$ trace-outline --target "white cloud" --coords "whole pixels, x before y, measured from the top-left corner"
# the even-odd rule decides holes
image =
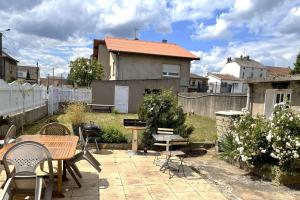
[[[226,38],[230,36],[230,32],[228,30],[229,22],[228,22],[223,19],[218,18],[215,25],[207,26],[205,27],[203,23],[200,24],[197,28],[196,33],[191,36],[194,39],[214,39],[218,38],[219,39]]]

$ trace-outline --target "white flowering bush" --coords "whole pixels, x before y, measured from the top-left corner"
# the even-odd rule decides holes
[[[267,119],[262,116],[257,116],[253,117],[249,114],[246,114],[235,121],[230,129],[230,134],[233,141],[231,146],[235,148],[229,150],[235,153],[234,158],[240,160],[256,167],[266,164],[270,164],[274,166],[278,166],[281,171],[292,172],[298,167],[299,169],[300,141],[300,112],[296,112],[291,109],[285,104],[275,105],[273,116],[272,114],[271,119]],[[227,140],[231,138],[228,136]]]

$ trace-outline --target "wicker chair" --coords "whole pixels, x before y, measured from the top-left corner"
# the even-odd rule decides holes
[[[40,133],[42,135],[71,135],[71,132],[65,125],[55,122],[47,124],[41,128]]]
[[[44,199],[52,199],[53,183],[54,183],[52,161],[51,155],[49,151],[41,144],[36,142],[30,141],[25,141],[16,144],[9,149],[3,156],[3,162],[6,173],[10,175],[7,180],[3,190],[0,198],[1,200],[8,199],[13,199],[17,195],[34,195],[36,200],[42,199],[41,198],[43,188],[45,192]],[[49,162],[48,163],[49,171],[49,177],[46,182],[45,177],[39,176],[35,173],[36,168],[40,163],[45,161]],[[10,172],[9,163],[15,167],[15,172]]]
[[[71,135],[71,132],[65,125],[55,122],[47,124],[46,125],[41,128],[40,133],[42,135]],[[77,184],[79,188],[81,185],[79,181],[76,177],[72,170],[71,169],[69,165],[68,167],[67,161],[64,161],[64,170],[63,175],[64,173],[64,179],[66,179],[66,171],[67,169],[69,173]],[[43,163],[42,164],[41,162],[40,167],[43,172]]]

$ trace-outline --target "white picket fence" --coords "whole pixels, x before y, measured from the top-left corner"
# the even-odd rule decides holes
[[[90,103],[92,99],[92,96],[91,89],[87,88],[80,88],[76,89],[68,88],[63,88],[49,86],[48,103],[48,113],[51,115],[57,111],[58,111],[60,102],[83,102]]]
[[[90,103],[92,98],[91,89],[85,88],[81,88],[77,89],[54,87],[50,86],[47,93],[47,88],[36,84],[31,86],[29,83],[21,84],[14,82],[8,84],[0,78],[0,115],[7,116],[7,115],[11,116],[21,112],[25,111],[40,107],[46,105],[46,101],[48,101],[48,114],[52,115],[54,113],[58,110],[59,104],[61,102],[83,102]]]
[[[0,115],[8,115],[10,116],[22,112],[24,107],[24,111],[45,105],[46,91],[44,87],[43,86],[35,85],[30,85],[29,83],[21,84],[14,82],[8,84],[0,78]]]

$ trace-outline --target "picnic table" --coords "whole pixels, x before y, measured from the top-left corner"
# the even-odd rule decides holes
[[[62,161],[65,160],[71,159],[75,154],[78,140],[78,136],[74,136],[66,135],[63,136],[59,135],[22,135],[16,139],[16,142],[27,141],[34,141],[42,144],[48,149],[51,154],[53,160],[57,160],[58,161],[57,172],[57,190],[55,194],[53,194],[57,197],[64,197],[63,193],[62,192],[62,186],[63,170]],[[4,146],[3,147],[0,151],[0,158],[1,162],[3,160],[3,156],[8,149],[15,144],[11,143]]]
[[[112,104],[88,104],[86,105],[90,107],[90,111],[91,111],[101,108],[108,108],[109,111],[112,112],[112,109],[116,106]]]

